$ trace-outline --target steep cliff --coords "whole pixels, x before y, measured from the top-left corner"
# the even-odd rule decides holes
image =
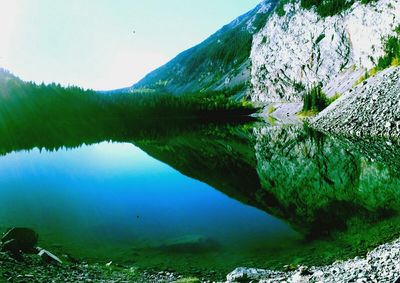
[[[350,7],[335,15],[326,17],[320,16],[315,8],[309,9],[304,9],[299,1],[290,1],[284,7],[284,15],[275,14],[268,18],[265,26],[254,37],[251,53],[252,68],[251,73],[251,80],[253,87],[252,100],[261,102],[282,101],[300,101],[304,89],[315,83],[323,83],[325,91],[329,95],[333,95],[338,90],[345,91],[350,88],[366,69],[370,68],[375,64],[378,57],[383,55],[383,37],[393,33],[394,28],[400,23],[400,0],[380,0],[364,4],[356,2]]]
[[[392,34],[395,27],[400,24],[400,2],[396,0],[367,0],[333,1],[291,0],[263,0],[257,7],[228,24],[200,44],[183,52],[171,61],[152,72],[131,87],[121,90],[131,92],[166,92],[174,94],[181,94],[191,92],[205,92],[226,89],[236,93],[249,92],[253,101],[263,103],[289,101],[300,101],[305,89],[316,83],[322,83],[328,96],[347,91],[362,74],[373,66],[378,58],[383,55],[383,39],[388,35]]]

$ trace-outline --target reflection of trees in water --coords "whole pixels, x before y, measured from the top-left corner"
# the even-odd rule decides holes
[[[257,138],[256,151],[258,162],[257,169],[260,177],[263,189],[273,194],[281,205],[280,216],[285,219],[297,229],[308,235],[326,234],[333,230],[346,228],[350,218],[357,218],[363,221],[375,221],[396,213],[399,208],[399,180],[394,175],[387,179],[387,173],[391,164],[381,162],[375,163],[368,157],[366,147],[362,151],[359,144],[336,138],[329,137],[300,126],[285,126],[283,127],[263,127],[253,130]],[[369,154],[379,155],[376,150]]]
[[[399,145],[378,141],[354,141],[329,137],[301,126],[270,127],[261,123],[253,124],[199,123],[182,119],[168,120],[147,119],[133,122],[108,119],[60,121],[51,121],[36,128],[22,128],[0,127],[0,151],[4,154],[8,152],[29,149],[36,147],[52,150],[62,147],[73,147],[109,140],[120,142],[132,142],[154,157],[168,164],[184,174],[209,184],[215,188],[235,199],[263,210],[288,222],[297,230],[308,236],[324,235],[339,229],[345,229],[349,222],[366,221],[372,222],[394,214],[400,209],[399,200],[399,180],[395,173],[399,171]]]

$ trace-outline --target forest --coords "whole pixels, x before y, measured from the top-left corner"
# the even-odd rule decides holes
[[[33,143],[51,148],[62,141],[64,144],[74,146],[74,141],[77,136],[88,136],[94,141],[103,136],[108,136],[113,139],[113,135],[133,136],[144,130],[163,131],[165,127],[192,124],[196,122],[221,122],[253,119],[248,116],[257,110],[250,103],[231,99],[232,92],[224,91],[176,96],[166,93],[120,93],[106,94],[77,87],[64,87],[58,84],[38,84],[23,81],[6,70],[0,70],[0,141],[3,146],[12,145],[18,148],[24,148]]]

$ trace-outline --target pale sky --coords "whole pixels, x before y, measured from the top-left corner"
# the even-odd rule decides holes
[[[262,0],[0,0],[0,67],[4,67],[23,79],[40,83],[56,82],[65,85],[69,84],[100,90],[112,89],[130,86],[149,72],[173,58],[180,52],[198,43],[238,16],[255,7]]]

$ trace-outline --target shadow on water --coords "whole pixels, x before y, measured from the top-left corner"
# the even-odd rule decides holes
[[[49,123],[40,127],[0,127],[0,152],[4,155],[11,152],[39,148],[52,151],[62,148],[74,148],[86,144],[94,144],[104,141],[132,143],[151,156],[169,165],[185,175],[203,182],[244,204],[255,207],[286,222],[301,236],[299,240],[281,244],[278,248],[258,249],[256,240],[252,253],[237,255],[232,251],[218,257],[219,243],[215,240],[196,235],[175,239],[161,245],[139,249],[134,252],[156,255],[157,259],[152,256],[139,257],[138,264],[147,267],[159,267],[163,261],[165,266],[180,270],[187,267],[182,252],[191,252],[205,258],[196,261],[198,268],[209,267],[226,272],[236,266],[249,264],[253,266],[278,268],[286,264],[323,264],[361,254],[375,246],[399,236],[400,184],[400,146],[396,141],[376,140],[353,140],[327,136],[301,125],[272,126],[259,122],[201,122],[182,120],[148,120],[129,122],[96,119],[92,121],[67,121],[60,123]],[[212,261],[203,254],[213,252]]]

